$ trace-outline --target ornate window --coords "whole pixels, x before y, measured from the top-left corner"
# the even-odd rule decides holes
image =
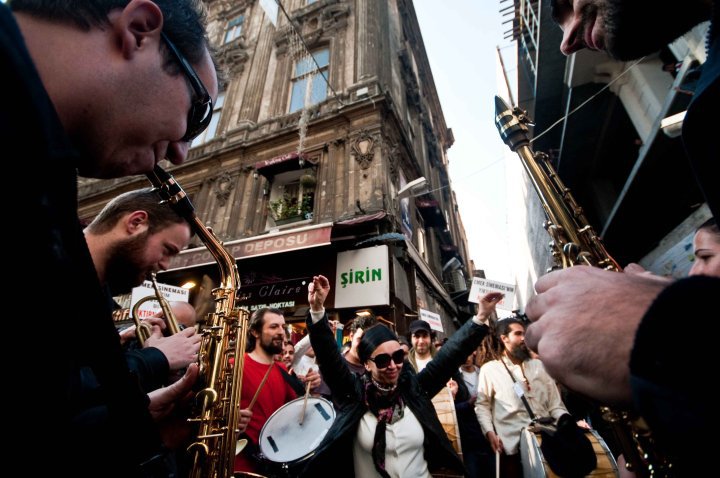
[[[227,44],[238,38],[242,32],[242,28],[244,20],[244,15],[238,15],[230,20],[227,27],[223,43]]]
[[[292,92],[290,104],[290,113],[301,110],[305,107],[324,101],[327,97],[328,83],[329,55],[329,48],[317,50],[311,54],[315,61],[308,56],[302,58],[296,62],[292,80]]]
[[[214,105],[213,106],[213,112],[211,121],[206,130],[193,140],[190,147],[194,147],[204,143],[212,139],[216,136],[218,126],[224,103],[225,92],[220,92]]]
[[[315,191],[315,168],[305,168],[277,174],[270,185],[268,207],[269,217],[276,227],[288,223],[309,220],[313,219]]]

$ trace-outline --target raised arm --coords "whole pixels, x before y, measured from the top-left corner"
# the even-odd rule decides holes
[[[330,290],[329,280],[321,275],[313,277],[313,282],[308,285],[308,298],[310,309],[306,322],[310,335],[310,339],[323,378],[331,390],[332,395],[336,402],[341,402],[348,399],[354,399],[355,379],[339,352],[334,333],[331,330],[324,308],[324,302]]]

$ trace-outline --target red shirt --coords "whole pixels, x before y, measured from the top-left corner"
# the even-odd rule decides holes
[[[296,393],[285,380],[279,367],[286,368],[282,362],[275,362],[266,382],[260,392],[252,409],[252,417],[245,432],[252,441],[257,444],[263,426],[272,414],[286,403],[296,398]],[[245,354],[245,360],[242,387],[241,404],[240,408],[244,410],[248,406],[265,375],[270,365],[260,363],[251,358],[249,354]],[[235,471],[241,471],[256,472],[255,468],[251,460],[247,459],[247,450],[237,456],[235,462]]]

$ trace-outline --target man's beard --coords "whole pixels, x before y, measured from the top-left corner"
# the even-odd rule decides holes
[[[611,56],[624,61],[636,59],[657,51],[688,31],[694,26],[704,20],[709,18],[705,10],[696,6],[688,7],[675,0],[606,0],[604,7],[606,49]]]
[[[128,293],[135,287],[140,285],[146,277],[149,271],[140,262],[147,244],[147,239],[149,235],[148,231],[136,236],[115,244],[109,254],[105,269],[105,275],[107,284],[113,295]]]
[[[511,357],[522,362],[523,361],[528,360],[531,356],[529,350],[525,344],[520,345],[516,346],[510,350],[508,352]]]
[[[273,337],[266,342],[262,340],[259,341],[258,344],[268,355],[282,354],[283,348],[282,339],[280,339],[280,345],[276,345]]]

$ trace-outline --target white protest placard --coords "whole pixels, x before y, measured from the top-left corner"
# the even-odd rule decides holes
[[[440,315],[430,311],[423,309],[419,309],[419,318],[425,321],[429,324],[431,329],[439,332],[443,332],[443,328]]]
[[[164,298],[169,301],[189,302],[189,290],[181,287],[158,283],[158,287]],[[151,296],[155,297],[155,291],[151,282],[146,280],[141,286],[133,288],[131,296],[131,311],[135,304],[144,297]],[[148,300],[141,305],[138,314],[140,320],[149,317],[162,310],[157,300]]]
[[[497,305],[497,307],[506,310],[513,310],[514,305],[515,287],[514,285],[492,280],[485,279],[474,277],[468,299],[469,302],[477,303],[480,295],[490,292],[499,292],[504,294],[504,298]]]

